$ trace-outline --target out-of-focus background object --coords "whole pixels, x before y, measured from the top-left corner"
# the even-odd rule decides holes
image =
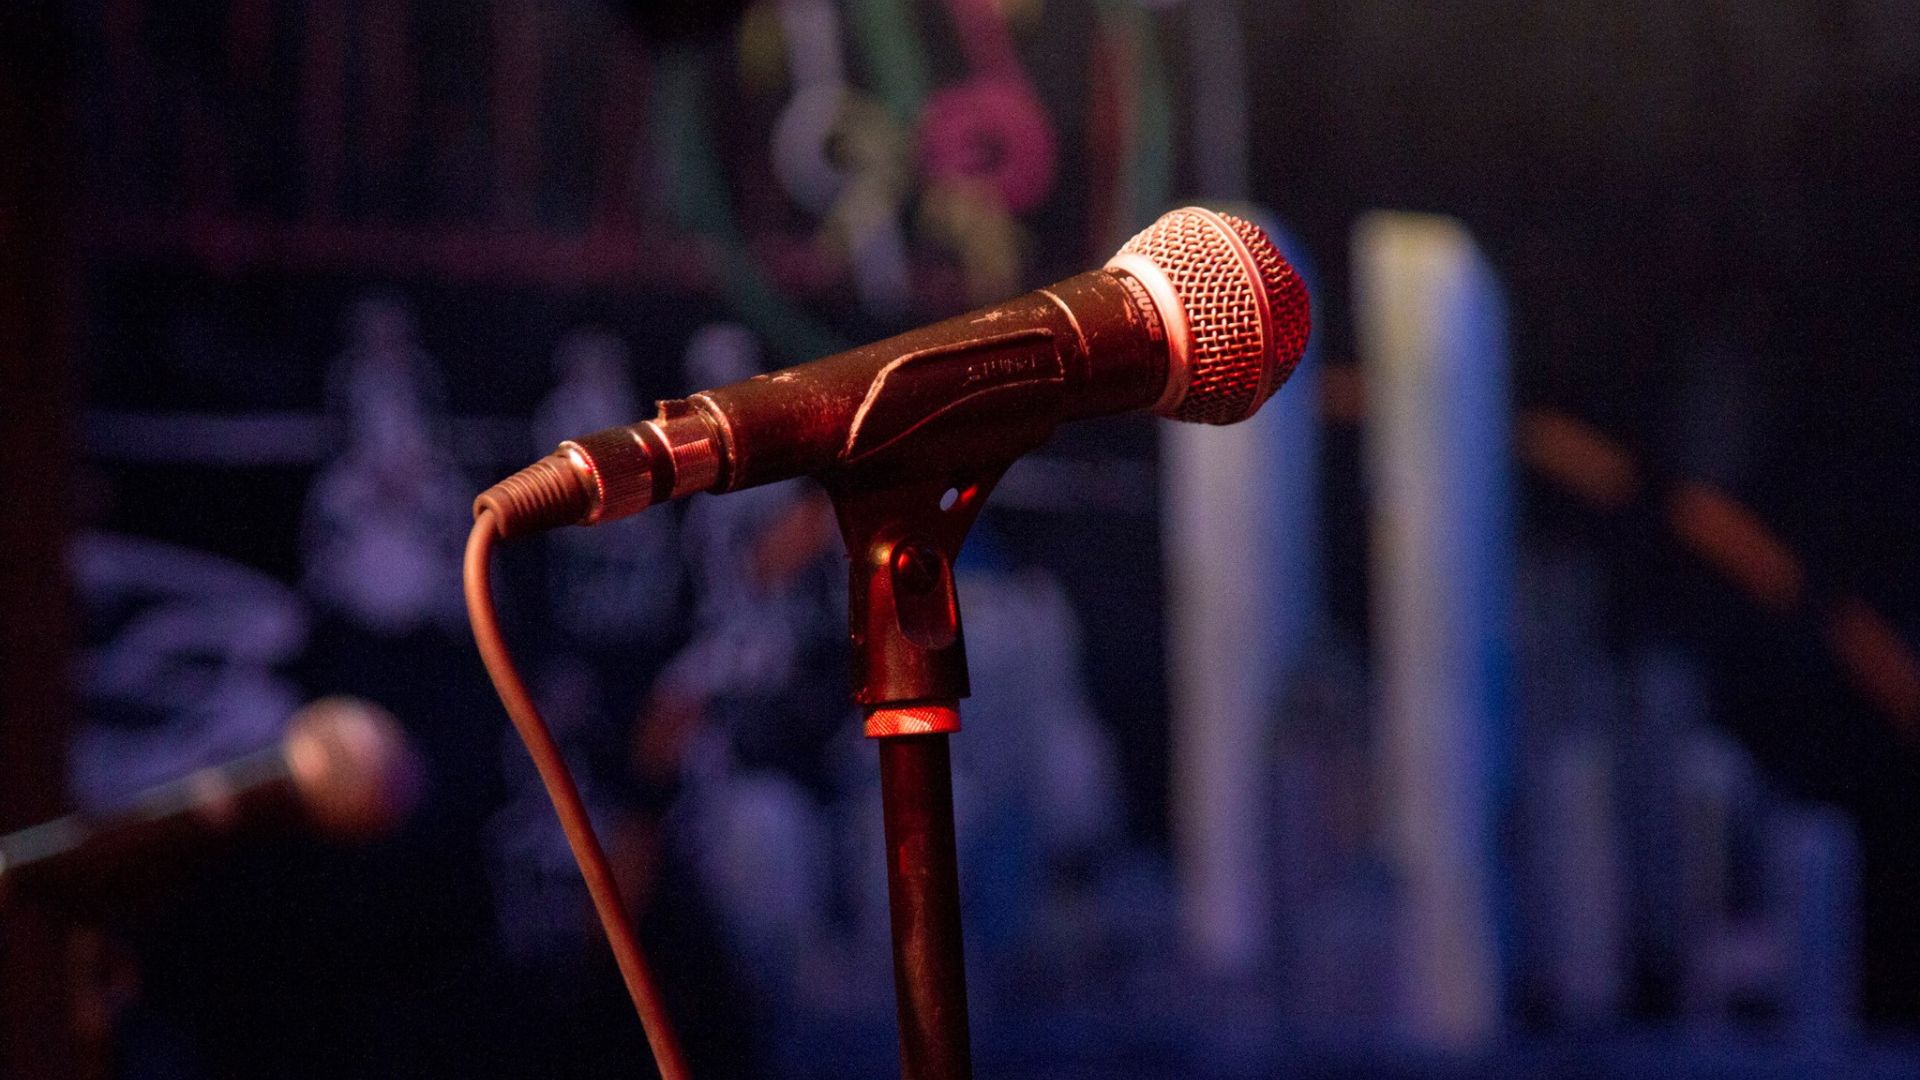
[[[354,847],[291,834],[244,846],[130,911],[78,925],[33,906],[0,913],[0,1051],[20,1076],[630,1075],[645,1055],[550,809],[491,697],[461,622],[456,558],[472,493],[560,438],[641,416],[647,403],[872,339],[1093,267],[1168,206],[1201,201],[1259,220],[1314,287],[1315,352],[1254,422],[1212,432],[1125,416],[1068,429],[1004,478],[959,567],[976,691],[954,757],[977,1061],[994,1076],[1902,1076],[1920,1066],[1920,509],[1920,215],[1920,16],[1889,2],[1622,5],[1188,0],[767,0],[722,4],[549,0],[69,1],[8,5],[0,16],[1,407],[0,831],[91,809],[275,744],[301,701],[348,692],[391,711],[421,763],[421,803],[394,831]],[[558,533],[502,562],[501,611],[622,876],[700,1076],[889,1076],[894,1056],[877,778],[845,693],[845,567],[820,493],[789,484],[656,509],[609,529]]]
[[[162,889],[227,843],[255,835],[302,827],[348,841],[376,838],[398,825],[417,798],[414,761],[392,717],[366,703],[336,696],[306,706],[289,719],[280,744],[224,762],[200,767],[182,778],[138,792],[90,812],[75,812],[0,837],[0,902],[25,901],[98,916],[112,913],[118,903],[137,902],[141,891]]]

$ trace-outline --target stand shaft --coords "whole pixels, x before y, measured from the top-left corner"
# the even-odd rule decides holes
[[[955,845],[950,757],[947,734],[879,738],[892,936],[902,1075],[905,1080],[967,1080],[971,1067]]]

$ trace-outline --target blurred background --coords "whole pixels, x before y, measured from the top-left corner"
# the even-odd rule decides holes
[[[1183,0],[491,0],[76,0],[11,4],[0,18],[0,580],[0,830],[141,803],[143,791],[276,744],[304,702],[349,693],[391,711],[411,753],[409,813],[370,841],[283,831],[201,854],[191,872],[79,902],[0,889],[0,1053],[16,1076],[648,1076],[644,1047],[550,810],[476,660],[459,598],[457,558],[472,494],[567,437],[650,414],[651,403],[908,329],[1096,266],[1161,211],[1193,201],[1254,217],[1312,284],[1314,349],[1254,422],[1209,430],[1129,415],[1065,428],[996,491],[958,569],[975,688],[954,754],[976,1061],[984,1076],[1906,1076],[1920,1069],[1920,259],[1920,14],[1890,0],[1563,4]],[[622,524],[508,547],[497,583],[511,640],[581,779],[701,1076],[880,1077],[896,1070],[876,765],[846,693],[844,553],[821,494],[797,483],[665,506]]]

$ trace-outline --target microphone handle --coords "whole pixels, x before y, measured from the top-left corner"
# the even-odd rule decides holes
[[[274,830],[293,823],[302,810],[282,747],[275,746],[143,791],[124,806],[99,814],[74,813],[0,837],[0,904],[26,899],[82,913],[119,911],[125,898],[155,895],[211,853],[244,836]]]
[[[686,402],[709,419],[715,434],[715,474],[704,490],[729,491],[832,469],[921,474],[950,465],[957,470],[1023,452],[1062,421],[1150,407],[1167,381],[1167,349],[1149,298],[1121,274],[1097,269],[1001,303],[839,354],[690,396]]]

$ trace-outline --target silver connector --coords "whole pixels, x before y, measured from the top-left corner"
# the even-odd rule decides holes
[[[592,525],[638,513],[654,501],[653,451],[643,439],[641,429],[647,425],[640,424],[608,429],[561,443],[556,452],[577,476],[587,497],[587,507],[577,523]]]

